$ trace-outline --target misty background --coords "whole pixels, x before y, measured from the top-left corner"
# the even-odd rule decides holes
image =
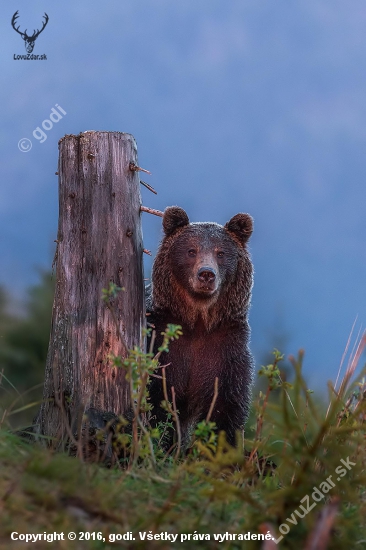
[[[45,1],[3,0],[0,9],[1,70],[0,183],[0,284],[11,297],[10,307],[21,309],[29,287],[43,280],[38,268],[50,271],[55,247],[58,218],[57,144],[62,135],[90,130],[130,132],[137,140],[139,164],[152,172],[152,176],[140,176],[158,190],[157,197],[142,187],[143,204],[161,210],[174,203],[186,209],[191,221],[213,221],[223,224],[239,211],[253,215],[255,229],[249,245],[256,272],[251,312],[252,348],[259,365],[275,345],[287,354],[305,349],[304,373],[312,389],[326,388],[326,380],[334,379],[352,326],[357,316],[354,335],[366,325],[366,264],[365,182],[366,170],[366,5],[363,0],[335,0],[261,1],[255,0],[207,1],[137,0],[51,3]],[[26,54],[24,43],[9,22],[18,9],[20,30],[40,29],[45,11],[50,22],[36,40],[34,54],[47,54],[47,60],[14,60],[12,56]],[[161,219],[143,213],[144,246],[155,254],[161,234]],[[32,135],[57,104],[67,113],[47,131],[43,144]],[[23,153],[17,145],[24,137],[32,141],[32,149]],[[145,257],[145,276],[149,275],[152,259]]]

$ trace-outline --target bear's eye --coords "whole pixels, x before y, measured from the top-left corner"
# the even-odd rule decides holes
[[[224,256],[224,252],[223,251],[219,251],[217,254],[217,255],[219,258],[223,258]]]
[[[196,255],[196,251],[195,249],[191,249],[188,251],[188,255],[191,257],[195,257]]]

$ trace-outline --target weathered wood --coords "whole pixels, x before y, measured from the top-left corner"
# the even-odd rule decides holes
[[[137,150],[134,138],[128,134],[116,132],[88,132],[77,135],[67,135],[59,141],[59,221],[56,258],[56,289],[53,308],[50,341],[45,374],[44,399],[38,418],[38,433],[58,438],[71,437],[80,424],[82,416],[88,409],[120,415],[129,409],[129,391],[123,369],[113,367],[108,354],[126,357],[126,349],[140,343],[145,319],[144,311],[143,252],[140,212],[141,202],[139,176],[129,168],[131,161],[137,165]],[[125,288],[114,300],[113,306],[122,337],[120,338],[112,313],[102,299],[102,289],[108,287],[110,282]]]

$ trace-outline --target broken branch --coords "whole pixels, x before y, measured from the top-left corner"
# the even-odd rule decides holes
[[[140,211],[145,212],[161,217],[163,217],[163,212],[145,206],[141,206],[140,209]]]

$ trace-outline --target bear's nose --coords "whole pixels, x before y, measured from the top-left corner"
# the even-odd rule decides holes
[[[215,272],[212,268],[206,267],[202,267],[198,272],[198,278],[201,282],[205,282],[205,283],[214,281],[214,280],[216,276]]]

